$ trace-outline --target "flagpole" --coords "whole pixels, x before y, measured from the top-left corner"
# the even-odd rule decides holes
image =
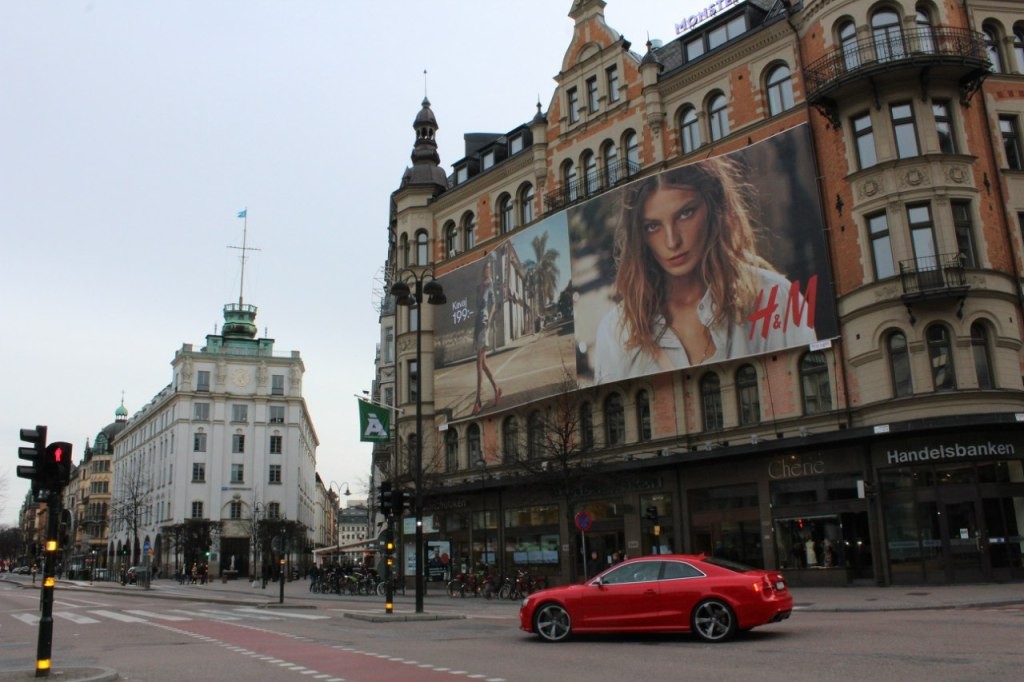
[[[247,207],[242,211],[243,219],[243,241],[242,250],[241,273],[240,282],[239,307],[241,308],[243,304],[244,282],[247,244]]]

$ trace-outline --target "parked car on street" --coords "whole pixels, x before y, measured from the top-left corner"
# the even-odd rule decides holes
[[[619,632],[691,632],[707,642],[726,641],[738,632],[787,619],[793,609],[793,600],[781,572],[756,569],[723,559],[701,555],[654,555],[623,561],[582,583],[542,590],[526,596],[520,610],[520,628],[550,642],[561,641],[576,633]]]
[[[31,566],[24,565],[15,569],[15,574],[21,574],[26,575],[31,573]]]

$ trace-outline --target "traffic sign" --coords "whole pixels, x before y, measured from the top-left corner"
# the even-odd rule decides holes
[[[593,524],[593,521],[591,517],[588,513],[581,511],[576,514],[574,518],[576,527],[581,531],[589,531]]]

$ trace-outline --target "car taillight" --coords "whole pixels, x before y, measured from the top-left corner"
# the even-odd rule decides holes
[[[773,584],[771,578],[766,574],[762,576],[762,590],[766,595],[770,595],[773,591]]]

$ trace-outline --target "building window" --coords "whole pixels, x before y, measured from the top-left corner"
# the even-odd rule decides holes
[[[940,283],[942,274],[939,268],[931,212],[929,204],[907,206],[907,212],[918,280],[923,285],[930,283],[935,284]]]
[[[973,244],[973,223],[971,215],[970,201],[954,200],[951,204],[955,234],[962,266],[972,268],[977,266],[975,251]]]
[[[598,86],[597,77],[593,76],[586,80],[585,84],[586,86],[588,106],[590,112],[595,114],[599,109]]]
[[[949,332],[947,328],[939,324],[935,324],[928,328],[926,336],[932,373],[934,391],[956,389],[956,383]]]
[[[700,389],[703,411],[703,430],[708,431],[714,431],[721,430],[724,425],[719,376],[712,372],[704,374],[700,381]]]
[[[984,26],[982,30],[985,37],[986,49],[988,58],[991,63],[991,72],[999,73],[1003,71],[1002,62],[999,50],[999,41],[997,32],[992,26]]]
[[[761,418],[759,400],[758,380],[755,368],[748,364],[740,367],[736,374],[736,386],[738,405],[739,421],[740,425],[749,425],[759,423]]]
[[[931,19],[928,10],[922,7],[917,7],[915,20],[918,36],[918,51],[926,53],[935,53],[935,39]]]
[[[424,266],[429,263],[428,246],[428,237],[426,231],[421,230],[416,233],[416,265]]]
[[[534,205],[535,195],[533,185],[528,183],[521,188],[519,192],[520,225],[526,225],[534,221]]]
[[[234,422],[247,423],[247,413],[248,405],[242,404],[232,404],[232,417],[231,421]]]
[[[605,438],[606,446],[610,447],[623,444],[625,439],[625,427],[624,412],[621,398],[618,393],[613,393],[606,399],[604,404]]]
[[[472,423],[467,428],[467,445],[469,461],[475,462],[482,458],[481,451],[480,428],[478,424]]]
[[[269,407],[269,422],[273,424],[283,424],[285,421],[285,406],[273,405]]]
[[[958,153],[956,142],[952,126],[952,115],[950,102],[945,100],[933,100],[932,108],[940,152],[948,154],[954,154]]]
[[[394,330],[393,326],[389,325],[384,328],[383,336],[384,340],[383,342],[382,357],[383,363],[389,365],[394,362]]]
[[[624,147],[626,151],[626,164],[627,162],[626,172],[627,176],[631,176],[640,171],[640,161],[638,135],[635,132],[631,131],[626,134],[624,141]]]
[[[515,135],[510,139],[509,144],[509,154],[514,155],[520,152],[524,149],[524,139],[522,135]]]
[[[608,187],[614,186],[618,182],[619,176],[617,146],[612,142],[607,142],[602,149],[603,160],[606,183]]]
[[[636,414],[639,438],[642,442],[652,439],[651,413],[649,396],[646,390],[640,390],[636,396]]]
[[[898,15],[895,11],[885,9],[877,12],[871,17],[872,33],[876,56],[877,60],[881,62],[904,58],[905,53]]]
[[[576,167],[572,160],[567,160],[563,167],[563,182],[565,189],[565,194],[570,202],[575,201],[579,198],[579,191]]]
[[[237,454],[245,452],[245,434],[232,434],[232,452]]]
[[[867,217],[868,226],[872,252],[875,276],[876,280],[887,278],[895,275],[895,265],[891,247],[891,242],[886,213],[882,212]]]
[[[284,396],[284,375],[276,374],[271,376],[272,384],[271,389],[271,395]]]
[[[771,116],[777,115],[793,107],[795,105],[790,70],[786,65],[780,65],[771,71],[767,80],[769,111]]]
[[[280,504],[276,502],[272,502],[267,505],[266,510],[266,518],[275,520],[280,518]]]
[[[832,406],[830,384],[826,357],[823,351],[816,351],[805,354],[800,362],[800,372],[805,414],[812,414],[830,411]]]
[[[242,502],[239,500],[232,500],[229,504],[229,518],[232,520],[240,520],[242,517]]]
[[[495,153],[492,149],[483,154],[482,159],[482,169],[485,170],[489,169],[495,165]]]
[[[698,37],[687,42],[685,46],[687,61],[692,61],[704,54],[705,50],[702,36],[698,36]]]
[[[994,388],[992,366],[989,352],[988,335],[985,325],[979,322],[974,322],[971,327],[971,345],[977,380],[979,389],[985,390]]]
[[[407,375],[408,379],[406,383],[408,388],[408,398],[407,402],[415,404],[417,402],[418,388],[418,380],[419,380],[417,364],[415,360],[409,360],[407,366]]]
[[[193,501],[191,504],[191,518],[200,519],[204,517],[203,502],[201,501]]]
[[[511,196],[507,194],[503,194],[499,200],[499,210],[500,232],[503,234],[510,232],[514,229],[514,209]]]
[[[682,150],[684,154],[696,151],[701,146],[701,141],[699,125],[699,121],[696,109],[689,107],[682,113],[680,126],[681,130]]]
[[[583,163],[585,190],[588,195],[598,192],[600,188],[597,159],[594,153],[588,150],[583,154]]]
[[[210,388],[210,372],[205,370],[199,370],[197,373],[197,386],[196,390],[199,392],[209,392]]]
[[[545,437],[543,420],[539,411],[534,411],[528,416],[527,423],[527,459],[534,460],[542,458],[545,454]]]
[[[504,421],[502,425],[502,449],[505,463],[512,463],[518,461],[519,457],[518,449],[519,435],[518,419],[514,416],[509,416]]]
[[[713,50],[730,40],[743,34],[746,29],[746,18],[743,14],[729,21],[727,24],[712,29],[708,34],[708,41],[709,49]]]
[[[197,463],[192,464],[192,477],[191,481],[194,483],[205,483],[205,463]]]
[[[458,254],[458,231],[454,221],[448,221],[445,225],[444,231],[446,255],[450,258]]]
[[[839,39],[843,57],[843,63],[848,71],[855,69],[860,66],[860,56],[857,41],[855,25],[851,22],[847,22],[842,24],[839,30]]]
[[[206,452],[207,448],[207,434],[204,432],[195,432],[193,439],[193,452]]]
[[[240,484],[244,483],[244,463],[231,463],[231,469],[230,482],[233,484]]]
[[[580,415],[579,419],[579,423],[581,446],[584,451],[592,450],[594,446],[594,431],[592,406],[590,402],[585,402],[580,405],[579,411]]]
[[[608,98],[609,102],[616,102],[620,100],[619,81],[617,65],[613,65],[606,69],[606,77],[608,92]],[[1022,66],[1022,72],[1024,72],[1024,66]]]
[[[910,358],[906,338],[902,332],[894,331],[888,337],[888,346],[891,378],[893,385],[893,393],[894,397],[910,396],[913,392]]]
[[[710,101],[709,106],[709,116],[711,135],[711,140],[716,141],[721,139],[729,134],[729,127],[727,105],[726,97],[720,93],[714,96]]]
[[[407,323],[406,330],[410,332],[418,331],[419,327],[419,306],[406,306],[407,314]]]
[[[193,419],[201,421],[209,421],[209,416],[210,404],[205,402],[201,403],[193,403]]]
[[[874,166],[877,162],[872,124],[869,113],[864,113],[852,118],[852,124],[856,147],[859,168],[862,169]]]
[[[580,118],[579,113],[579,97],[577,89],[575,87],[568,89],[567,95],[568,119],[570,123],[574,123],[578,122]]]
[[[1024,28],[1016,28],[1013,33],[1014,37],[1014,52],[1017,64],[1017,69],[1019,74],[1024,74]]]
[[[269,464],[268,484],[282,484],[282,464]]]
[[[1022,165],[1022,157],[1019,126],[1017,116],[999,116],[999,126],[1006,158],[1007,168],[1013,170],[1020,170],[1024,169],[1024,165]]]
[[[890,111],[898,158],[910,158],[919,154],[913,110],[910,103],[891,104]]]
[[[467,212],[463,217],[462,221],[463,243],[463,248],[466,250],[471,250],[475,245],[475,217],[471,212]]]
[[[458,432],[455,427],[449,426],[444,436],[445,448],[445,468],[447,472],[453,472],[457,470],[458,466]]]
[[[269,454],[283,454],[283,435],[271,435],[269,439]]]

